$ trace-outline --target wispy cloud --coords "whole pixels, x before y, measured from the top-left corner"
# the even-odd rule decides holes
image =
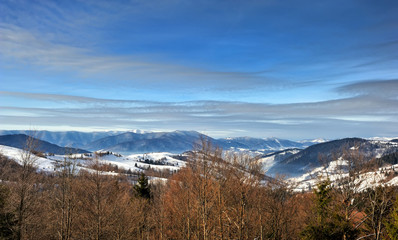
[[[105,99],[88,97],[68,95],[55,94],[39,93],[20,92],[0,91],[0,96],[7,96],[14,97],[22,99],[31,100],[37,100],[57,102],[70,102],[75,103],[73,102],[84,103],[138,103],[143,103],[147,102],[149,103],[151,101],[131,100],[123,100]]]
[[[155,102],[98,99],[56,95],[49,95],[14,93],[6,93],[15,97],[22,97],[34,100],[47,101],[68,101],[81,103],[75,107],[32,108],[7,106],[2,105],[0,117],[4,125],[13,125],[17,124],[26,125],[27,123],[39,126],[45,125],[54,126],[58,125],[78,128],[83,126],[94,130],[110,128],[125,129],[137,128],[157,130],[194,129],[210,133],[227,132],[231,135],[239,135],[256,132],[255,136],[262,137],[276,135],[281,137],[300,136],[314,137],[319,136],[332,137],[354,136],[360,134],[362,130],[369,136],[381,132],[390,136],[398,134],[391,126],[398,123],[398,99],[387,99],[366,95],[336,100],[311,103],[289,104],[272,104],[237,102],[205,101],[175,102]],[[304,130],[312,126],[309,133]]]
[[[366,95],[372,95],[381,97],[385,98],[389,98],[398,99],[398,81],[397,79],[394,79],[390,80],[376,80],[362,81],[344,86],[338,88],[339,91],[345,93],[357,94]]]
[[[73,72],[82,79],[92,79],[107,82],[117,83],[129,86],[163,88],[173,88],[177,85],[179,89],[196,88],[210,89],[218,91],[228,91],[232,89],[236,91],[261,87],[282,87],[286,85],[286,81],[264,77],[255,72],[218,72],[168,63],[146,61],[144,56],[109,56],[93,52],[92,50],[55,43],[49,42],[30,32],[15,26],[4,24],[0,24],[0,55],[5,59],[10,59],[20,63],[35,65],[47,71]]]

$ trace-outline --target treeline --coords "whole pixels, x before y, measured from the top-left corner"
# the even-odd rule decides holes
[[[77,170],[73,159],[65,159],[60,170],[52,174],[37,173],[35,166],[35,156],[28,151],[23,152],[20,165],[4,157],[0,158],[1,177],[0,192],[0,239],[347,239],[398,239],[398,203],[396,199],[396,188],[386,186],[359,191],[360,174],[358,156],[351,156],[352,162],[347,166],[348,174],[341,174],[340,178],[319,180],[318,185],[313,192],[296,192],[282,179],[272,179],[261,174],[260,167],[253,158],[245,155],[224,153],[205,142],[189,158],[187,166],[174,175],[166,182],[153,182],[149,184],[146,176],[142,174],[135,185],[123,175],[103,175],[95,160],[90,171]]]

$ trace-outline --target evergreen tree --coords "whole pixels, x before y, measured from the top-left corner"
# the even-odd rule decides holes
[[[301,234],[302,238],[306,240],[327,239],[334,239],[337,237],[332,235],[333,226],[326,222],[329,211],[329,206],[332,199],[331,194],[330,181],[323,181],[318,184],[316,189],[314,190],[315,198],[315,207],[314,211],[315,213],[315,217],[310,224],[308,224]]]
[[[387,231],[389,235],[392,240],[398,240],[398,194],[397,194],[393,209],[390,215],[390,219],[386,224]]]
[[[138,180],[137,184],[134,186],[134,190],[135,190],[138,197],[141,197],[146,199],[150,199],[151,195],[150,188],[150,186],[148,182],[148,179],[144,173],[141,173],[140,177]]]
[[[307,240],[317,240],[321,239],[326,240],[331,239],[329,240],[343,239],[344,235],[347,240],[356,238],[358,232],[354,230],[350,222],[345,221],[343,217],[333,208],[332,204],[333,198],[332,193],[332,189],[330,185],[330,181],[326,180],[319,183],[314,191],[315,197],[314,203],[315,205],[314,212],[315,217],[305,228],[301,233],[302,239]]]

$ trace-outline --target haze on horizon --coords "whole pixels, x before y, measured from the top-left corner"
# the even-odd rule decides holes
[[[159,0],[149,1],[140,0],[122,1],[87,0],[57,1],[3,0],[0,4],[0,129],[43,129],[57,131],[72,130],[85,131],[138,129],[163,131],[180,130],[195,130],[216,137],[250,136],[255,137],[276,137],[294,139],[357,137],[398,137],[398,2],[393,0],[365,1],[279,1],[275,0],[223,1],[200,0],[196,1]]]

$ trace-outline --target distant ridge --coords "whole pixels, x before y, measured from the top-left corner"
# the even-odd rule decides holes
[[[116,152],[128,152],[132,153],[147,152],[169,152],[178,153],[194,149],[194,144],[199,142],[201,138],[207,139],[210,141],[214,142],[215,140],[207,136],[194,131],[175,131],[173,132],[157,132],[143,133],[141,134],[132,132],[128,132],[113,136],[103,138],[93,142],[85,146],[86,149],[95,150],[101,149],[104,150],[108,150]]]
[[[151,132],[139,130],[133,130],[126,132],[119,132],[115,131],[105,132],[82,132],[70,131],[62,132],[40,131],[16,130],[0,130],[0,135],[19,134],[31,135],[33,133],[36,138],[64,147],[70,147],[91,150],[91,151],[102,150],[108,150],[116,152],[127,153],[164,152],[164,151],[176,153],[192,150],[195,144],[200,141],[200,138],[204,138],[210,141],[216,146],[220,147],[226,150],[260,150],[263,152],[271,152],[291,148],[304,148],[315,143],[309,142],[302,143],[283,139],[273,138],[257,138],[247,137],[225,138],[215,139],[195,131],[186,131],[158,132]]]
[[[88,153],[90,152],[82,149],[65,147],[61,147],[57,145],[39,139],[33,138],[34,142],[35,140],[35,145],[37,145],[37,148],[32,150],[41,152],[58,154],[59,155],[71,154],[78,153]],[[27,140],[30,138],[28,135],[22,134],[15,134],[11,135],[6,135],[0,136],[0,145],[3,145],[16,148],[23,149],[25,148]]]
[[[268,138],[264,139],[260,138],[242,137],[236,137],[238,138],[233,138],[217,139],[217,143],[224,148],[242,148],[252,150],[257,150],[261,149],[268,150],[281,150],[291,148],[304,148],[305,144],[288,140],[275,138]]]
[[[225,150],[233,149],[238,150],[242,149],[249,150],[261,150],[270,152],[271,151],[293,148],[304,148],[305,144],[300,143],[288,140],[274,138],[260,139],[262,138],[241,137],[235,138],[215,139],[195,131],[174,131],[172,132],[157,132],[143,133],[141,134],[132,132],[128,132],[113,136],[103,138],[84,146],[85,149],[93,150],[107,150],[117,152],[128,152],[132,153],[145,152],[161,152],[166,151],[175,153],[192,150],[194,147],[195,143],[199,143],[201,138],[208,140],[215,146],[221,147]]]
[[[35,136],[36,138],[62,147],[83,148],[83,146],[89,143],[102,138],[119,134],[124,132],[113,131],[101,132],[89,132],[67,131],[49,131],[41,130],[37,131],[33,130],[0,130],[0,135],[23,134],[31,136]]]

